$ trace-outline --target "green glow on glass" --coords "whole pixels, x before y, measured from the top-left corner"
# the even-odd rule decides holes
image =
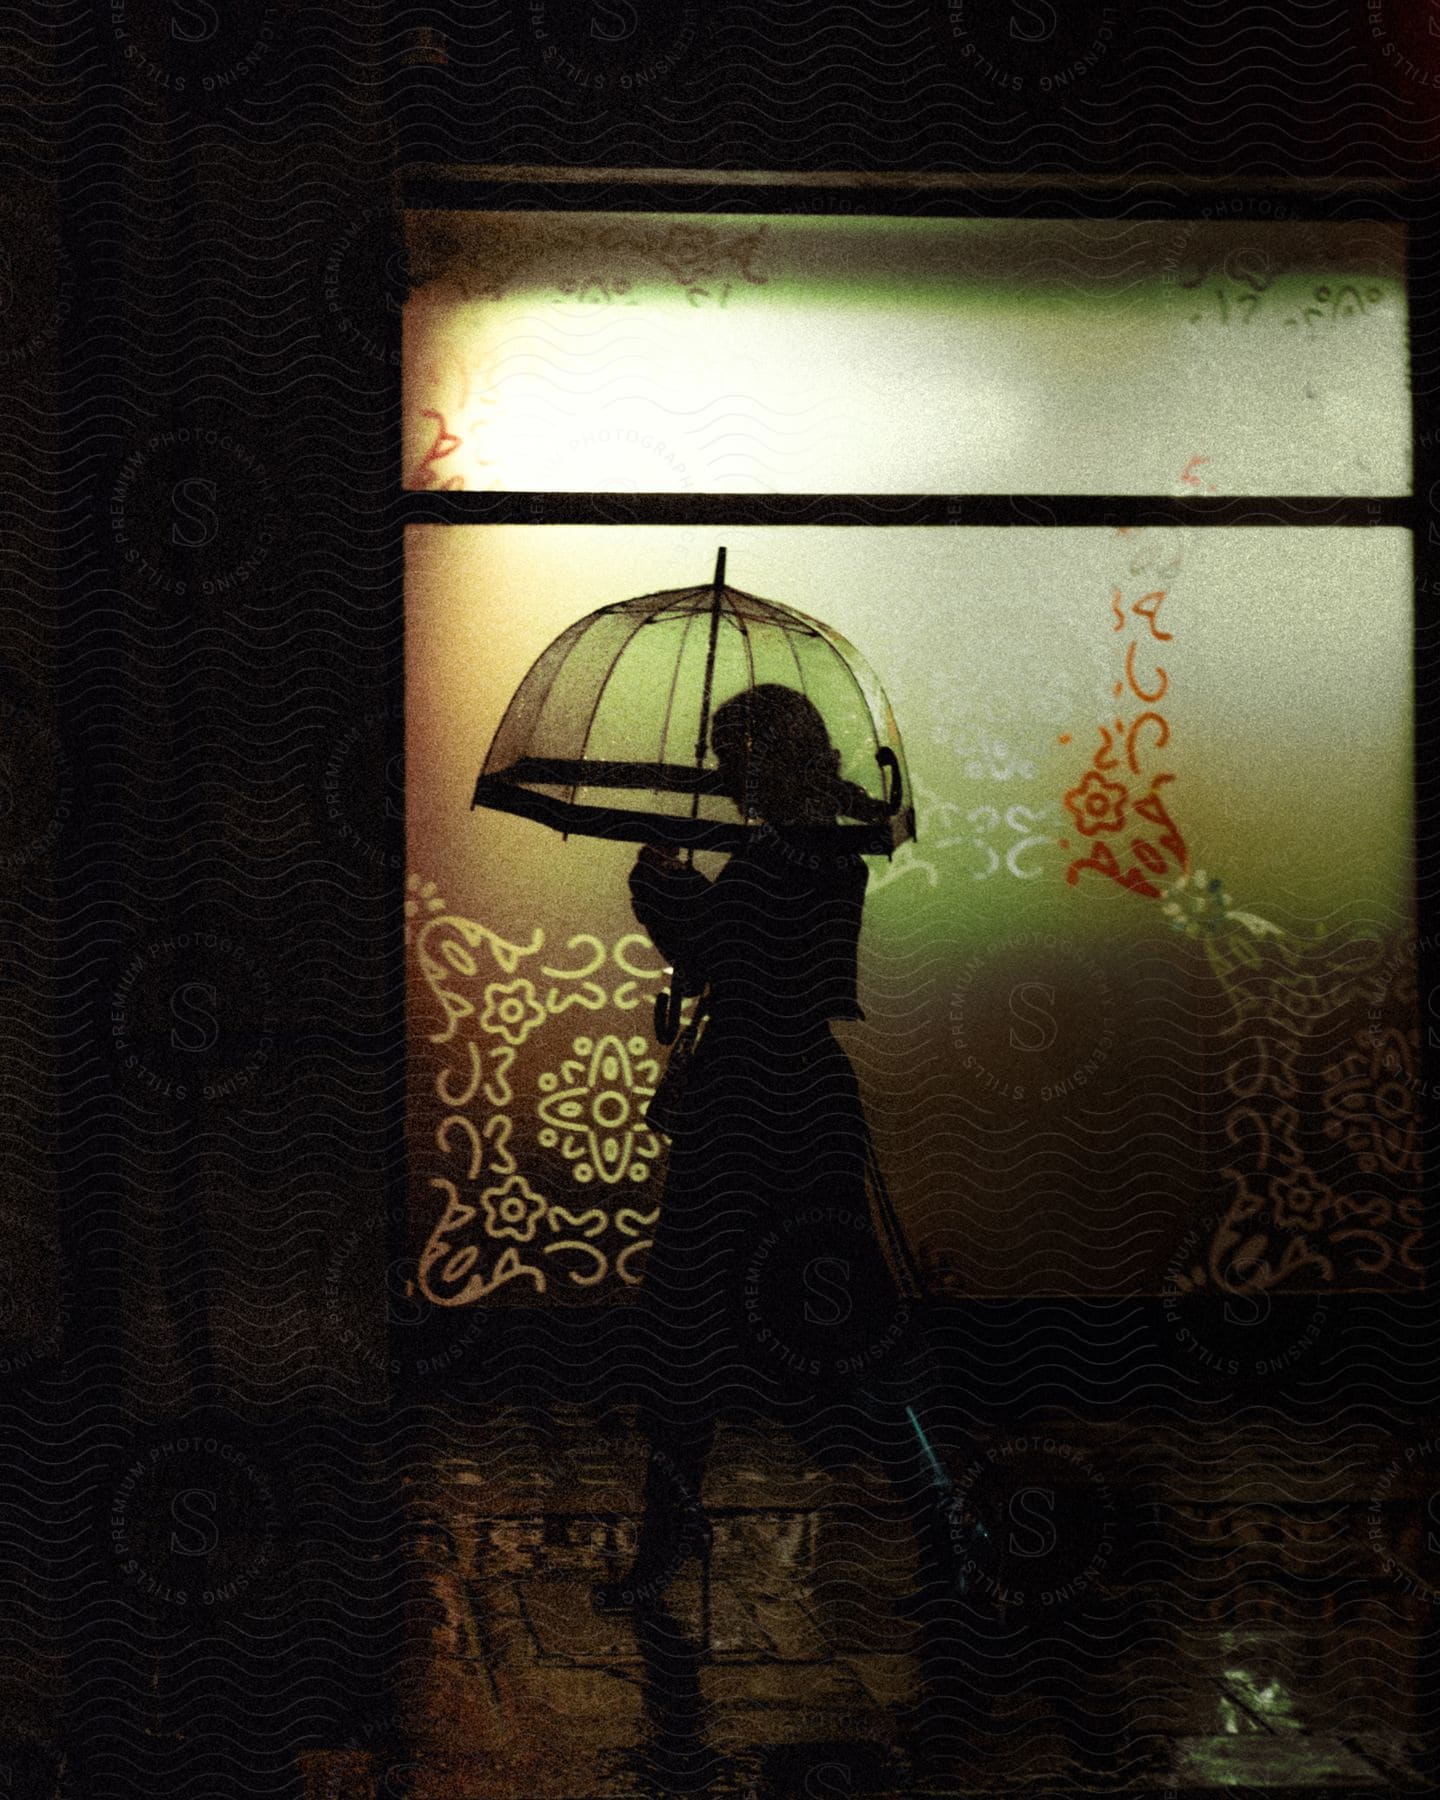
[[[530,491],[1175,493],[1407,493],[1411,482],[1403,228],[1280,221],[988,220],[588,214],[569,219],[514,213],[464,216],[465,253],[416,292],[406,311],[405,478],[408,484]]]

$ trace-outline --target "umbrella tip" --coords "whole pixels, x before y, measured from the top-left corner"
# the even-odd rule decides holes
[[[714,586],[718,588],[724,585],[726,562],[726,550],[724,546],[718,548],[714,579]]]

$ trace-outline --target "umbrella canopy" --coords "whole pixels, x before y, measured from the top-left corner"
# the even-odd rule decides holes
[[[509,703],[476,784],[472,803],[532,818],[563,832],[698,850],[735,852],[757,826],[737,817],[737,806],[723,791],[708,733],[715,710],[733,696],[769,684],[795,689],[818,709],[840,758],[840,775],[870,795],[880,819],[787,831],[822,848],[888,855],[916,831],[903,750],[895,719],[878,680],[858,652],[833,628],[790,607],[724,584],[724,550],[720,551],[714,580],[703,585],[643,595],[603,607],[569,626],[536,661]]]

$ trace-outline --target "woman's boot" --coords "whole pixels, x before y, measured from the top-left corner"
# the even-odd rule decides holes
[[[629,1570],[617,1580],[593,1585],[592,1604],[601,1614],[627,1613],[658,1606],[664,1590],[690,1559],[699,1557],[701,1568],[702,1635],[709,1642],[709,1567],[713,1530],[699,1503],[699,1487],[709,1443],[651,1447],[647,1468],[639,1543]]]

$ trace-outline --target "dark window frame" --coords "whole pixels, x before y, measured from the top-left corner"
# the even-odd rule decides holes
[[[1420,782],[1421,750],[1440,722],[1440,637],[1430,633],[1421,602],[1440,590],[1440,423],[1424,428],[1425,373],[1440,363],[1440,183],[1309,178],[1178,178],[692,170],[417,164],[398,172],[393,189],[398,222],[408,210],[694,213],[959,218],[1063,217],[1187,222],[1243,205],[1253,214],[1268,202],[1290,220],[1380,221],[1406,228],[1412,452],[1411,493],[1381,497],[1101,495],[1011,493],[753,494],[408,491],[399,488],[401,416],[397,378],[391,442],[397,536],[410,524],[483,524],[945,526],[1013,525],[1036,529],[1186,524],[1197,527],[1398,527],[1411,532],[1415,591],[1413,612],[1415,869],[1426,867],[1440,809],[1440,785]],[[1059,1312],[1113,1314],[1115,1302],[1076,1298],[963,1304],[1015,1319],[1035,1309],[1059,1324]],[[1380,1335],[1423,1302],[1423,1295],[1362,1295]],[[553,1308],[506,1306],[493,1315],[524,1338],[527,1319],[543,1336],[562,1329]],[[1434,1047],[1422,1043],[1422,1137],[1429,1139],[1440,1084]],[[392,1256],[409,1254],[404,1154],[391,1198]],[[1440,1209],[1428,1209],[1421,1257],[1428,1290],[1440,1268]],[[1422,995],[1440,987],[1440,940],[1420,938],[1417,974]],[[1137,1314],[1159,1310],[1157,1297],[1133,1296]],[[397,867],[404,867],[404,825],[396,825]],[[393,342],[398,370],[401,329],[397,318]]]

